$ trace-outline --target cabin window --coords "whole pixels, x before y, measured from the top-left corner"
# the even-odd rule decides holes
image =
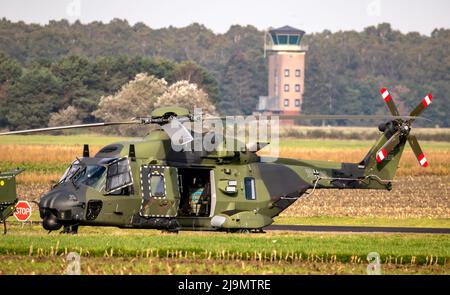
[[[256,198],[256,196],[255,181],[253,177],[245,177],[244,180],[245,191],[245,195],[247,200],[255,200]]]
[[[109,165],[107,174],[106,189],[107,192],[112,192],[128,186],[132,185],[132,181],[131,172],[129,168],[129,163],[127,158],[123,158]]]
[[[150,182],[151,196],[154,197],[165,197],[165,183],[164,176],[160,174],[155,174],[150,176]]]

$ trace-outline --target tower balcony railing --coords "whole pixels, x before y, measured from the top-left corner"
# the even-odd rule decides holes
[[[308,46],[306,45],[282,45],[278,44],[278,45],[273,44],[269,44],[267,45],[266,46],[266,50],[269,51],[279,51],[304,52],[308,51]]]

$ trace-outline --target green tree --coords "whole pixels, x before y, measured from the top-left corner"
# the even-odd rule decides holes
[[[48,68],[37,67],[28,70],[8,89],[6,101],[5,117],[8,121],[9,126],[14,129],[36,128],[46,126],[49,119],[49,114],[58,110],[63,91],[62,82],[52,74]]]
[[[222,99],[219,103],[219,110],[226,114],[250,114],[255,110],[258,99],[258,96],[262,94],[258,85],[259,81],[255,80],[251,65],[245,57],[243,53],[238,52],[231,57],[225,68],[224,75],[221,86],[223,95]]]
[[[7,122],[6,118],[7,94],[8,88],[20,77],[22,73],[22,69],[18,63],[15,60],[8,57],[4,53],[0,52],[0,126],[4,126]]]
[[[185,61],[176,65],[173,72],[173,76],[175,81],[182,81],[184,80],[197,85],[199,88],[204,90],[208,94],[209,98],[213,103],[217,103],[218,97],[219,95],[218,84],[214,77],[208,73],[205,69],[201,67],[193,61]]]
[[[51,64],[50,68],[53,74],[62,83],[62,97],[58,100],[59,102],[58,109],[66,109],[68,106],[75,105],[79,108],[79,112],[78,116],[83,119],[88,118],[98,102],[97,92],[92,90],[96,87],[95,82],[97,82],[94,75],[92,62],[85,58],[77,56],[68,56]]]
[[[22,73],[22,69],[19,63],[15,60],[10,58],[5,54],[1,52],[0,53],[0,85],[11,82],[16,79],[20,77]]]

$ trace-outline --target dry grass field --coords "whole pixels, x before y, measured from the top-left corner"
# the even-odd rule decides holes
[[[27,144],[0,144],[0,166],[2,171],[18,167],[23,168],[27,171],[21,174],[17,178],[19,184],[49,184],[53,181],[57,181],[61,176],[65,170],[75,158],[82,156],[82,145],[57,145],[35,144],[25,145]],[[90,152],[94,154],[102,147],[100,146],[90,146]]]
[[[381,217],[395,219],[420,218],[432,219],[437,218],[450,218],[450,175],[442,176],[428,175],[426,176],[409,176],[397,177],[392,191],[378,190],[318,190],[312,195],[303,197],[282,213],[282,216],[301,216],[305,217],[322,216],[347,217]]]
[[[227,260],[211,260],[179,258],[175,260],[171,258],[109,257],[83,257],[80,272],[84,275],[131,275],[135,274],[178,275],[221,275],[225,274],[242,275],[260,274],[267,275],[297,274],[302,275],[330,275],[347,274],[364,275],[367,271],[367,263],[351,263],[311,261],[279,261],[275,262],[257,261],[236,261],[231,263]],[[34,275],[65,274],[67,267],[66,256],[41,257],[13,255],[11,256],[0,256],[3,266],[0,270],[0,275],[10,275],[19,274]],[[447,274],[446,266],[432,264],[428,265],[418,265],[389,263],[383,264],[381,273],[393,275],[398,274],[408,275],[417,274]]]
[[[329,147],[322,148],[318,142],[316,147],[307,148],[286,146],[280,146],[279,151],[280,157],[295,158],[309,160],[322,160],[340,162],[360,162],[367,153],[370,147],[370,144],[366,147],[352,147],[350,142],[349,147],[344,148],[340,147],[335,148]],[[420,167],[411,149],[407,146],[400,162],[400,167],[397,172],[397,176],[410,176],[433,175],[441,176],[450,174],[450,149],[431,148],[425,151],[427,159],[430,164],[426,169]],[[269,150],[260,152],[261,155],[271,155],[274,153]],[[424,149],[430,145],[424,145]]]

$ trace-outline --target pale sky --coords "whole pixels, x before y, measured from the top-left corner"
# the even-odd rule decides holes
[[[132,25],[140,21],[153,28],[159,28],[171,26],[183,27],[195,22],[200,23],[218,33],[225,33],[232,24],[246,25],[251,24],[261,30],[271,27],[290,25],[306,31],[307,33],[318,32],[328,29],[332,31],[347,30],[361,30],[368,26],[384,22],[392,23],[393,28],[404,32],[417,31],[428,36],[434,28],[450,28],[450,1],[446,0],[326,0],[319,1],[287,0],[187,0],[79,0],[0,0],[0,17],[5,17],[10,20],[46,24],[50,20],[67,19],[72,22],[77,19],[84,23],[95,21],[109,22],[113,18],[126,19]]]

